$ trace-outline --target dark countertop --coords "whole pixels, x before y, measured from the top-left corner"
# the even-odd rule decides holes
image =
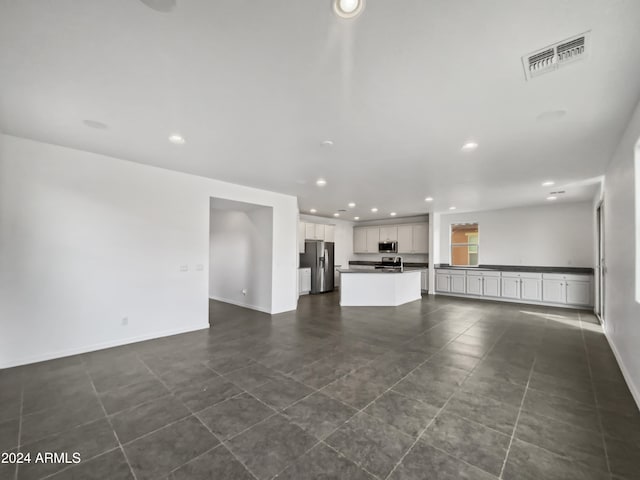
[[[405,269],[403,272],[398,269],[388,269],[390,270],[384,269],[338,269],[338,272],[342,274],[342,273],[375,274],[393,274],[391,275],[399,274],[415,272],[422,270],[419,268],[415,268],[411,269]]]
[[[382,263],[378,261],[349,261],[349,265],[374,266],[382,266]],[[424,262],[405,262],[402,264],[406,267],[415,268],[428,268],[428,263]]]
[[[517,272],[543,273],[588,274],[593,274],[595,269],[588,267],[565,267],[543,266],[524,266],[520,265],[516,266],[504,265],[486,265],[482,264],[477,267],[466,267],[452,266],[448,264],[436,264],[435,268],[470,270],[487,270],[494,271]]]

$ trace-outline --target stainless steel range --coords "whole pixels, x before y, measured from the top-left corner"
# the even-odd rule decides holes
[[[382,257],[380,265],[376,265],[375,268],[385,271],[397,271],[402,272],[404,268],[402,258],[403,257],[397,256],[393,257]]]

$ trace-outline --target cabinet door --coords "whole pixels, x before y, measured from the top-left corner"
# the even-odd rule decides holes
[[[379,249],[379,243],[380,227],[366,227],[366,252],[371,253],[378,253]]]
[[[412,253],[428,253],[428,229],[426,224],[417,224],[412,226]]]
[[[367,243],[366,228],[354,228],[354,253],[366,253],[367,249]]]
[[[451,293],[458,293],[462,294],[466,293],[466,275],[451,275]]]
[[[310,292],[311,288],[311,274],[310,269],[299,269],[299,293],[306,293]]]
[[[305,251],[305,243],[306,233],[305,229],[306,225],[304,222],[299,222],[298,229],[298,237],[299,253],[304,253]]]
[[[570,280],[566,282],[566,303],[574,305],[591,305],[591,283],[586,281],[578,281]]]
[[[315,224],[311,223],[305,223],[305,239],[307,239],[311,240],[315,239]]]
[[[474,295],[482,295],[482,277],[474,275],[472,277],[471,275],[466,277],[466,290],[467,294]]]
[[[413,248],[413,229],[411,225],[398,225],[397,229],[398,253],[411,253]]]
[[[543,279],[543,288],[542,297],[544,302],[557,303],[566,303],[565,280],[555,279]]]
[[[325,225],[319,224],[315,224],[315,234],[314,239],[319,240],[324,240],[325,232]]]
[[[484,276],[483,279],[483,296],[498,297],[500,296],[500,277],[494,276]]]
[[[397,241],[398,237],[398,230],[397,226],[380,226],[380,232],[379,237],[380,241]]]
[[[450,292],[449,277],[450,276],[446,274],[436,273],[436,291],[445,292]]]
[[[534,301],[542,301],[542,284],[541,280],[534,278],[521,278],[521,297],[523,300]]]
[[[335,242],[335,226],[333,225],[325,225],[324,237],[324,241],[329,242]]]
[[[506,278],[501,278],[501,297],[507,298],[520,299],[520,278],[513,278],[510,277]]]
[[[426,270],[421,272],[421,290],[426,292],[427,290],[428,292],[428,271]]]

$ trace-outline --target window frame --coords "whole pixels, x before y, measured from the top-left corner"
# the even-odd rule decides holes
[[[479,235],[479,223],[474,221],[475,222],[454,223],[450,224],[449,239],[449,252],[450,258],[449,263],[451,266],[466,267],[478,267],[480,258],[479,255],[480,246]],[[454,227],[461,226],[469,226],[475,224],[477,233],[474,234],[478,237],[476,243],[453,243],[453,237]],[[467,264],[463,265],[453,265],[453,251],[454,247],[467,247]],[[476,247],[476,251],[475,254],[477,258],[477,262],[475,265],[469,264],[469,247]],[[469,238],[469,234],[467,234],[467,239]]]

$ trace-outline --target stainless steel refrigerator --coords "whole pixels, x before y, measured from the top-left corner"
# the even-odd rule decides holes
[[[333,291],[334,287],[334,243],[321,241],[305,241],[305,253],[300,253],[300,268],[311,268],[311,289],[310,294],[321,293]]]

